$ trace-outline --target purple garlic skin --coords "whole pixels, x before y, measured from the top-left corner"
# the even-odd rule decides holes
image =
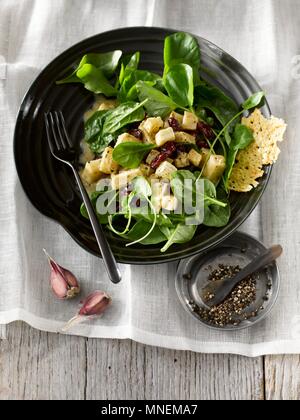
[[[49,264],[51,269],[50,278],[50,284],[53,292],[58,299],[69,299],[74,297],[79,294],[80,290],[79,284],[76,278],[73,273],[56,263],[48,254],[45,249],[44,251],[48,259]]]
[[[95,291],[89,295],[81,302],[82,306],[78,314],[80,316],[94,316],[101,315],[107,308],[111,303],[111,299],[109,295],[106,293],[102,291]]]

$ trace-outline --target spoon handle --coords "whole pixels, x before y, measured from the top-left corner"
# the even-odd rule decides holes
[[[229,294],[230,294],[237,284],[247,277],[255,273],[261,269],[265,267],[275,260],[281,255],[283,250],[280,245],[274,245],[253,260],[244,268],[239,272],[229,281],[221,282],[224,284],[216,290],[215,297],[208,302],[209,306],[213,306],[218,304],[224,301]]]

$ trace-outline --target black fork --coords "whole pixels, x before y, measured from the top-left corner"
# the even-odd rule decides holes
[[[101,225],[99,222],[92,204],[79,175],[75,167],[75,161],[76,153],[66,129],[65,122],[62,112],[53,112],[45,113],[45,122],[49,146],[52,154],[55,158],[71,167],[80,190],[98,245],[107,271],[110,278],[113,283],[119,283],[121,279],[121,275],[114,256],[109,245]]]

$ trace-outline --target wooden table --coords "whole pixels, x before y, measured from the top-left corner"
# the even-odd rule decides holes
[[[281,356],[261,357],[252,359],[231,355],[211,355],[162,349],[143,345],[130,341],[80,338],[42,332],[35,330],[23,323],[19,322],[7,327],[7,340],[0,340],[0,399],[162,399],[235,400],[248,399],[257,400],[300,399],[300,356]]]

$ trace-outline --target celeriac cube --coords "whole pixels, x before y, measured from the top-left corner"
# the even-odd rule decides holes
[[[151,178],[151,190],[152,188],[151,202],[157,214],[159,213],[162,207],[162,184],[158,178],[154,178],[154,175],[152,175]]]
[[[152,161],[160,154],[157,150],[151,150],[146,159],[146,163],[149,165],[151,165]]]
[[[180,126],[182,125],[183,121],[183,115],[180,114],[174,111],[173,110],[169,116],[169,118],[173,118],[177,120]]]
[[[201,169],[204,166],[211,155],[210,149],[208,149],[202,148],[201,150],[201,154],[202,158],[200,164]]]
[[[175,133],[175,140],[176,142],[185,143],[196,144],[196,141],[195,136],[182,131],[178,131],[176,132]]]
[[[127,186],[133,179],[139,176],[143,176],[143,174],[140,168],[135,168],[137,169],[134,169],[123,171],[117,175],[113,174],[111,176],[112,185],[112,189],[117,190]]]
[[[155,174],[159,177],[162,178],[167,179],[171,179],[172,172],[173,173],[177,171],[177,168],[173,165],[167,161],[163,161],[156,170]]]
[[[190,112],[186,111],[185,111],[183,116],[182,127],[183,129],[188,130],[196,130],[198,121],[198,117],[194,114]]]
[[[141,171],[145,177],[149,177],[150,175],[154,173],[153,169],[147,164],[141,163],[139,167]]]
[[[173,130],[171,127],[160,130],[155,136],[155,141],[156,143],[159,147],[170,141],[174,141],[175,139],[175,135]]]
[[[102,174],[100,168],[101,159],[96,159],[98,160],[93,160],[89,162],[87,162],[81,174],[81,177],[89,184],[91,184],[97,181],[98,181]]]
[[[119,135],[116,142],[115,147],[122,143],[131,142],[135,142],[139,143],[142,141],[140,140],[134,136],[128,133],[124,133],[120,135]]]
[[[162,121],[161,117],[149,117],[151,118],[147,118],[144,122],[144,127],[147,132],[151,135],[156,134],[163,126],[163,119]]]
[[[202,159],[202,155],[195,150],[193,149],[191,149],[188,154],[188,158],[191,164],[198,167],[200,164]]]
[[[178,206],[178,201],[176,197],[172,195],[168,195],[170,196],[162,196],[162,202],[161,200],[162,206],[162,208],[169,211],[175,211]]]
[[[119,166],[113,159],[112,155],[113,153],[113,148],[109,146],[104,149],[101,159],[100,166],[100,171],[106,174],[110,174],[115,172],[118,170]]]
[[[144,143],[150,143],[154,144],[155,142],[155,136],[154,134],[150,134],[145,127],[146,120],[143,120],[140,124],[138,128],[142,131],[143,135],[143,139]]]
[[[183,168],[189,166],[190,162],[188,156],[188,154],[184,152],[180,152],[177,157],[174,161],[175,166],[178,168]]]
[[[207,161],[207,162],[203,170],[203,177],[207,178],[213,182],[213,183],[217,183],[223,174],[226,167],[226,164],[225,159],[223,155],[211,155]]]

